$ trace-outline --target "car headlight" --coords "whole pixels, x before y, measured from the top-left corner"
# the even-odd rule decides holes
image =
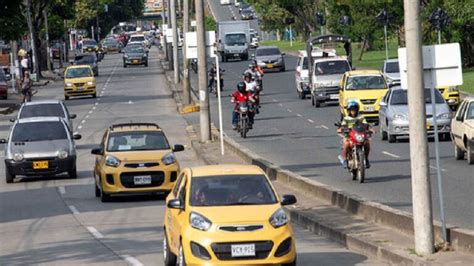
[[[66,87],[72,87],[74,85],[71,83],[66,83]]]
[[[451,118],[451,114],[449,113],[445,113],[437,115],[437,119],[449,119]]]
[[[277,228],[287,224],[289,222],[289,218],[285,211],[281,208],[278,209],[278,210],[273,213],[269,220],[270,224],[275,228]]]
[[[408,119],[408,117],[406,115],[402,114],[396,114],[393,116],[393,120],[398,120],[407,121]]]
[[[124,54],[124,58],[126,58],[127,60],[128,56],[127,54],[126,54]]]
[[[117,158],[111,155],[107,155],[109,156],[106,156],[106,160],[105,164],[108,166],[114,167],[118,167],[120,165],[121,161]]]
[[[57,152],[57,157],[60,159],[66,159],[68,157],[68,153],[66,151],[62,150]]]
[[[456,87],[449,87],[448,90],[448,92],[458,92],[458,88]]]
[[[91,86],[95,84],[91,81],[90,81],[86,83],[88,84],[86,85],[90,85]]]
[[[169,165],[174,163],[176,162],[176,158],[174,154],[175,153],[170,153],[166,155],[162,158],[162,162],[166,165]]]
[[[194,228],[202,231],[206,231],[209,230],[212,225],[212,222],[208,219],[202,215],[195,212],[191,212],[189,217],[190,225]]]
[[[24,157],[23,153],[15,153],[13,157],[14,160],[17,161],[21,161],[25,158]]]

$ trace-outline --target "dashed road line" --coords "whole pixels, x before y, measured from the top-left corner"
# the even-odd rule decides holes
[[[391,152],[383,151],[382,150],[382,154],[384,154],[391,157],[399,159],[400,157],[401,159],[401,157],[395,154],[389,153]]]
[[[59,187],[58,188],[59,193],[63,195],[64,194],[66,193],[65,188],[66,187],[61,186]]]
[[[292,112],[292,110],[291,109],[287,109],[288,112]]]
[[[82,129],[82,125],[80,125],[76,128],[81,129]]]
[[[95,238],[100,239],[104,238],[104,234],[103,236],[98,230],[91,226],[86,227],[87,229]]]
[[[314,123],[314,121],[310,119],[308,119],[309,124],[310,123]]]
[[[85,118],[84,121],[83,119],[80,123],[82,124],[86,122]]]
[[[143,266],[143,264],[137,259],[129,255],[121,255],[122,259],[129,263],[130,265],[135,266]]]
[[[85,118],[88,119],[90,117],[89,113],[88,116],[87,114]]]
[[[92,110],[95,110],[96,108],[96,106],[94,106],[93,105]],[[97,102],[96,104],[98,104]]]
[[[327,126],[323,125],[320,126],[325,129],[329,129]]]
[[[303,117],[303,115],[299,114],[296,115],[299,117]]]
[[[76,215],[80,214],[80,213],[76,207],[72,205],[69,205],[68,207],[74,215]]]
[[[91,114],[93,113],[93,110],[89,110],[88,113]],[[93,109],[95,109],[94,107]]]
[[[283,107],[283,104],[281,103],[279,103],[279,106]]]

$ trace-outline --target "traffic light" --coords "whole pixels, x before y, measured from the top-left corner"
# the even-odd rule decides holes
[[[377,22],[383,25],[388,25],[389,23],[388,18],[388,14],[386,10],[384,9],[379,12],[379,13],[376,17]]]
[[[446,12],[440,8],[439,8],[433,12],[428,19],[428,20],[432,26],[438,30],[440,30],[446,26],[450,23],[450,20]]]
[[[317,22],[320,26],[324,26],[326,25],[326,21],[325,16],[323,12],[319,12],[316,14],[316,18]]]

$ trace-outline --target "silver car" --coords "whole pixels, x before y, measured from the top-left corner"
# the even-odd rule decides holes
[[[400,78],[399,63],[398,59],[387,59],[389,60],[384,60],[384,63],[382,67],[382,72],[384,75],[386,79],[388,84],[392,84],[400,83]]]
[[[73,124],[72,119],[78,117],[74,114],[70,114],[66,106],[63,101],[57,100],[41,100],[38,101],[23,103],[20,108],[17,115],[16,119],[12,119],[9,121],[13,122],[16,120],[20,119],[36,117],[59,117],[64,119],[67,124],[71,133],[73,130]]]
[[[38,117],[32,118],[18,119],[13,125],[8,139],[0,139],[0,143],[6,144],[5,151],[5,175],[7,183],[12,183],[16,175],[29,176],[48,176],[66,173],[72,178],[77,178],[76,161],[76,149],[74,141],[80,139],[82,135],[76,134],[71,134],[64,120],[58,117]]]
[[[285,53],[280,52],[279,48],[274,46],[261,46],[256,49],[254,57],[257,62],[257,63],[264,71],[267,70],[277,69],[281,71],[285,71],[286,67],[285,66],[285,62],[284,57]]]
[[[391,143],[396,142],[398,136],[409,136],[409,124],[407,91],[398,86],[390,89],[379,104],[380,106],[379,114],[380,128],[382,140],[387,140]],[[451,128],[451,110],[437,89],[435,91],[436,111],[437,117],[438,131],[443,139],[449,139]],[[429,136],[434,134],[432,105],[431,102],[431,94],[430,89],[425,89],[425,96],[427,124],[427,132]]]

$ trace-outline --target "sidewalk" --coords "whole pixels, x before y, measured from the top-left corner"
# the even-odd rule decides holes
[[[414,250],[414,236],[401,233],[391,228],[383,226],[374,222],[369,222],[337,206],[326,202],[306,191],[295,189],[295,186],[288,186],[289,182],[283,182],[279,179],[274,180],[274,184],[280,194],[294,194],[298,200],[298,204],[287,209],[291,216],[293,222],[308,229],[314,233],[325,237],[341,244],[350,249],[370,257],[393,264],[401,265],[474,265],[474,256],[457,251],[439,251],[432,255],[425,257],[416,254]],[[198,134],[194,129],[198,125],[190,125],[187,130],[193,147],[198,155],[208,164],[243,163],[247,162],[226,145],[226,154],[223,158],[220,154],[220,147],[218,142],[200,143]],[[173,86],[169,86],[173,90],[178,106],[183,105],[179,102],[182,90]],[[171,72],[166,72],[169,85],[172,83]],[[213,136],[217,136],[217,130],[213,129]],[[242,151],[235,149],[240,154]],[[276,175],[273,173],[268,176]],[[265,169],[268,171],[273,169]]]

